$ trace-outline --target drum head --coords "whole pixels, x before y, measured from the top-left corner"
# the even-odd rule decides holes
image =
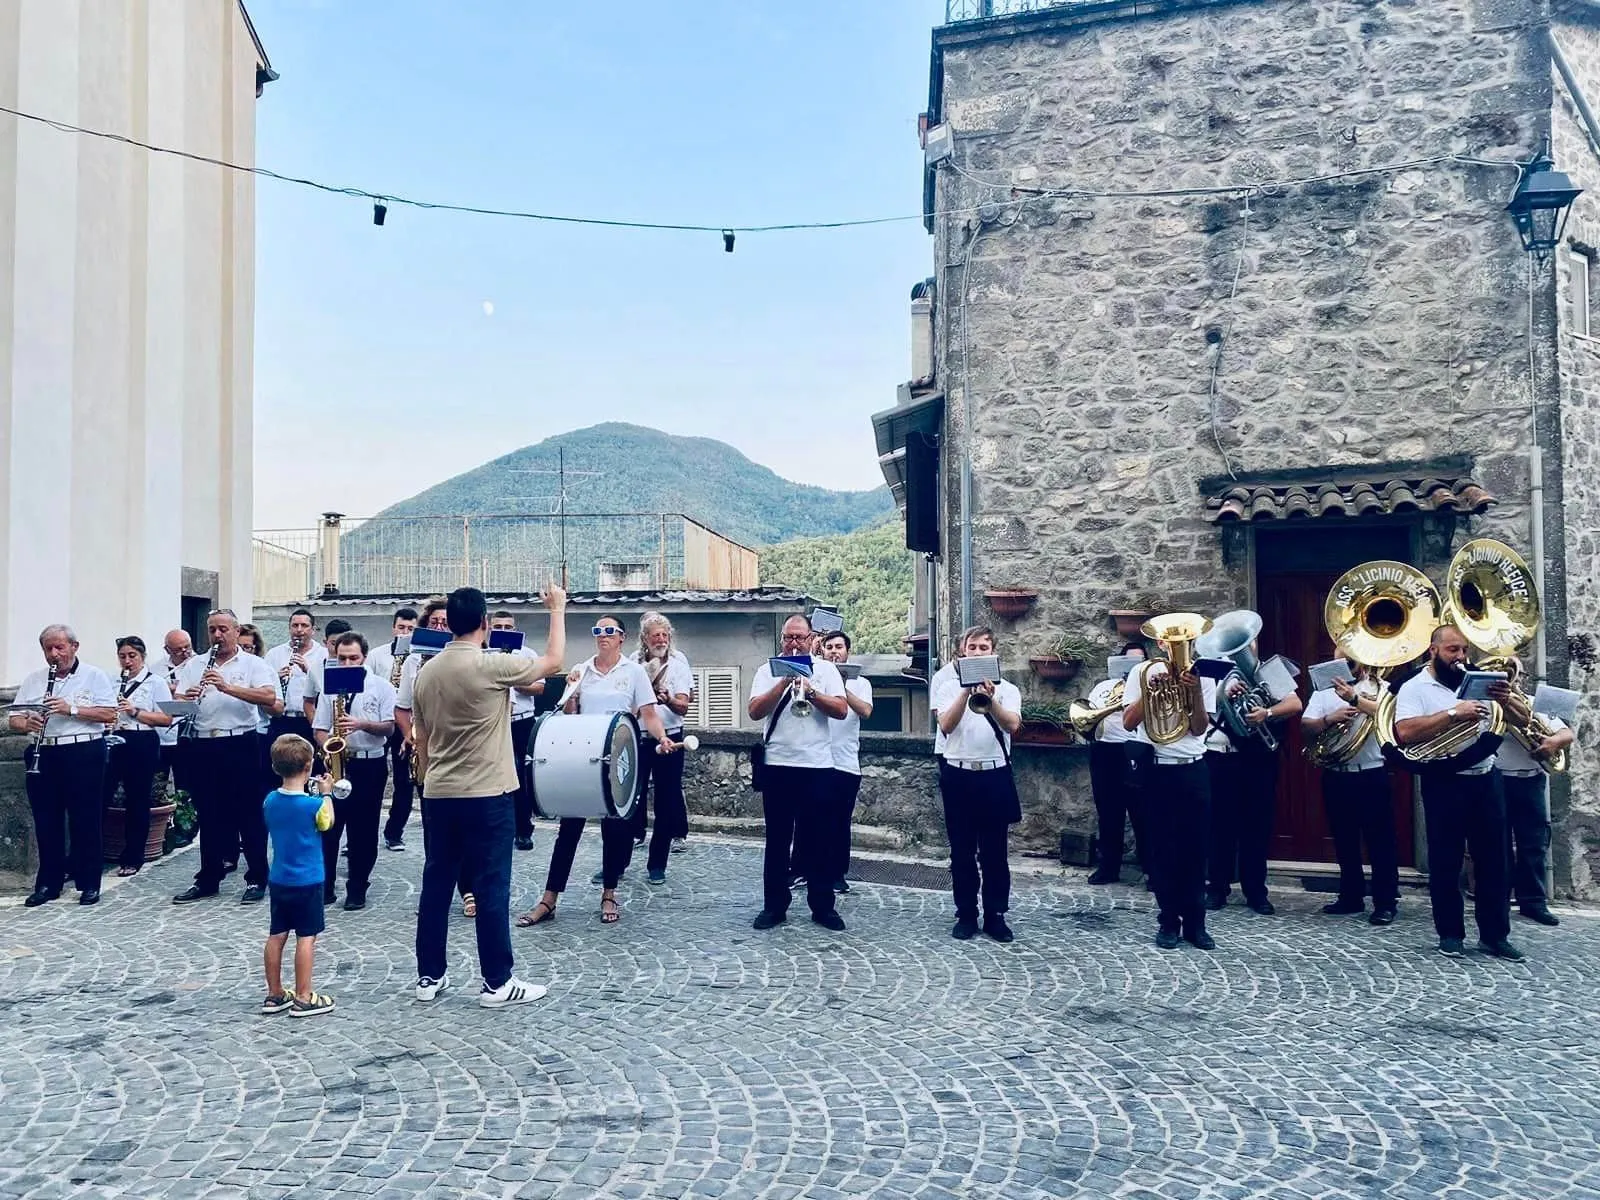
[[[637,801],[641,780],[638,726],[634,716],[625,712],[618,712],[614,717],[607,734],[604,752],[606,756],[603,779],[606,805],[616,816],[625,818],[631,814]]]

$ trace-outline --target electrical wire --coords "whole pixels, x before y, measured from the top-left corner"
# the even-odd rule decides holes
[[[1236,297],[1247,248],[1251,212],[1248,194],[1244,199],[1241,224],[1240,239],[1235,270],[1226,307],[1227,313],[1227,325],[1215,346],[1211,366],[1208,396],[1208,414],[1214,443],[1231,479],[1237,480],[1238,476],[1221,439],[1217,407],[1217,384],[1223,353],[1232,328],[1234,317],[1233,301]]]

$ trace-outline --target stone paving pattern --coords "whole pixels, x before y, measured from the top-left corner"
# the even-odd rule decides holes
[[[1408,898],[1391,930],[1315,913],[1320,897],[1284,892],[1275,919],[1233,908],[1213,919],[1218,952],[1156,950],[1148,895],[1130,888],[1091,889],[1063,873],[1018,880],[1014,945],[952,942],[946,894],[862,884],[840,904],[850,929],[834,936],[809,923],[799,902],[787,927],[761,935],[749,929],[760,879],[757,849],[699,839],[672,861],[668,887],[647,889],[637,863],[624,886],[624,921],[601,927],[595,887],[575,885],[554,924],[514,933],[521,974],[550,984],[546,1001],[501,1012],[479,1009],[470,923],[452,919],[452,992],[431,1007],[414,1002],[412,941],[421,857],[414,825],[411,851],[382,855],[366,912],[330,911],[317,977],[340,1011],[311,1021],[255,1015],[266,907],[240,908],[235,876],[219,901],[180,908],[169,903],[195,867],[190,853],[152,866],[88,911],[70,903],[0,909],[0,1195],[38,1197],[630,1197],[1165,1197],[1600,1197],[1600,914],[1569,913],[1558,931],[1516,923],[1526,964],[1437,955],[1423,900]],[[517,855],[515,902],[535,899],[553,837],[542,825],[536,851]],[[573,879],[583,881],[598,864],[598,841],[587,838]]]

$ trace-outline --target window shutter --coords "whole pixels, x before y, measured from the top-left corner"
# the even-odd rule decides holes
[[[699,728],[707,728],[705,715],[707,688],[706,684],[707,668],[692,668],[694,683],[689,707],[684,716],[684,721],[687,726]]]
[[[707,728],[735,728],[739,727],[740,671],[737,667],[708,669],[704,694],[706,724]]]

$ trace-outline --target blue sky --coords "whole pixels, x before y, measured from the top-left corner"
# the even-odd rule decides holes
[[[256,527],[310,524],[323,508],[362,516],[454,474],[550,435],[612,418],[724,440],[788,478],[833,487],[870,487],[879,482],[867,415],[893,404],[895,386],[909,376],[909,290],[931,271],[931,241],[915,221],[852,230],[741,235],[731,256],[718,235],[591,229],[391,207],[385,227],[374,228],[370,204],[262,180],[257,189]],[[259,165],[390,194],[561,213],[723,225],[915,214],[921,205],[916,116],[925,106],[930,29],[943,17],[943,0],[714,0],[561,4],[541,0],[250,0],[250,13],[280,75],[257,105]],[[315,446],[329,457],[324,471],[306,453]]]

